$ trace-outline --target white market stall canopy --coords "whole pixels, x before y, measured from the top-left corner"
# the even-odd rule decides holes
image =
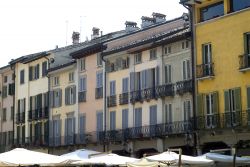
[[[120,156],[116,154],[110,153],[108,154],[104,153],[100,153],[102,154],[93,155],[88,159],[84,159],[81,161],[73,163],[73,164],[77,165],[92,164],[104,164],[108,166],[118,165],[122,166],[129,162],[133,162],[138,161],[138,159],[129,157],[121,156]]]
[[[208,159],[212,160],[218,163],[226,165],[231,164],[233,163],[233,159],[234,157],[229,155],[225,155],[217,153],[207,153],[202,156]],[[236,165],[241,166],[239,165],[250,164],[250,158],[244,157],[236,157],[235,161]]]
[[[101,153],[96,151],[84,149],[80,149],[66,154],[64,154],[60,156],[68,159],[76,160],[80,160],[89,159],[89,156],[95,154],[99,154]]]
[[[143,158],[139,160],[134,162],[127,163],[127,166],[130,167],[157,167],[161,164],[159,162],[153,161],[152,162],[146,159],[147,158]]]
[[[28,166],[32,165],[49,166],[62,166],[70,164],[72,161],[59,156],[43,153],[29,150],[21,148],[17,148],[10,151],[6,152],[0,154],[0,166]]]
[[[168,152],[163,152],[163,153],[152,156],[145,157],[150,161],[156,161],[161,162],[167,164],[178,164],[179,158],[179,154],[175,153],[176,152],[166,151]],[[181,163],[184,165],[191,165],[206,166],[210,166],[214,164],[214,161],[212,160],[201,157],[196,157],[184,155],[181,155]]]

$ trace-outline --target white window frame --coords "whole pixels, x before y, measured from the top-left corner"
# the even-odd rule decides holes
[[[69,82],[74,82],[74,72],[70,72],[69,75]]]
[[[86,70],[86,59],[85,58],[81,58],[79,61],[79,69],[81,72]]]
[[[59,76],[54,76],[53,79],[53,84],[54,86],[58,86],[59,84]]]

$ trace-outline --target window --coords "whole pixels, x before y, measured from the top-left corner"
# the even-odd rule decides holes
[[[153,68],[141,71],[135,78],[136,86],[136,87],[138,91],[140,87],[141,90],[145,89],[155,87],[155,85],[158,85],[159,81],[159,71],[158,67],[154,68]]]
[[[71,105],[76,103],[76,86],[73,86],[65,88],[65,104],[67,105]]]
[[[208,76],[213,74],[212,63],[212,46],[209,42],[208,44],[203,44],[202,47],[202,62],[203,74],[204,76]]]
[[[4,83],[7,83],[8,79],[8,76],[4,76]]]
[[[97,115],[97,122],[96,120],[97,124],[97,130],[98,132],[103,131],[103,112],[98,112]]]
[[[244,42],[245,44],[245,54],[248,54],[249,56],[250,52],[250,33],[246,33],[244,36],[245,40]]]
[[[217,123],[216,121],[216,117],[215,113],[216,115],[218,111],[218,94],[216,91],[215,93],[211,93],[207,94],[203,97],[205,97],[204,101],[205,99],[204,107],[205,111],[204,111],[206,115],[206,124],[207,128],[211,128],[215,127],[216,123]]]
[[[231,0],[230,5],[231,3],[231,10],[232,12],[240,10],[246,8],[250,7],[250,1],[248,0]]]
[[[23,99],[19,99],[18,102],[18,113],[26,112],[25,111],[25,100],[26,102],[25,98]]]
[[[46,76],[47,72],[47,61],[44,61],[42,64],[42,77]]]
[[[85,70],[85,58],[81,58],[79,64],[80,62],[79,67],[80,69],[78,70],[83,71]]]
[[[153,105],[152,107],[151,105],[149,109],[150,113],[150,125],[156,125],[157,123],[157,105]]]
[[[182,65],[183,69],[183,80],[187,80],[191,79],[191,73],[190,60],[184,60],[183,63],[183,67]]]
[[[122,129],[124,129],[128,128],[128,109],[123,109],[122,112]]]
[[[157,49],[155,48],[153,49],[151,49],[150,52],[150,60],[153,60],[157,58]]]
[[[191,117],[191,101],[190,100],[186,100],[185,102],[184,100],[183,107],[184,117],[184,121],[189,121]]]
[[[168,123],[172,123],[173,121],[172,105],[171,103],[170,103],[169,103],[165,105],[165,122]]]
[[[61,106],[62,98],[62,90],[60,89],[56,89],[52,91],[51,90],[50,97],[51,101],[50,102],[52,107],[60,107]]]
[[[185,49],[185,42],[182,42],[182,49]]]
[[[60,145],[61,141],[61,120],[57,118],[53,120],[53,132],[54,144],[56,145]]]
[[[11,83],[13,84],[9,84],[8,87],[8,94],[10,95],[14,95],[15,93],[15,83]]]
[[[216,3],[200,9],[200,15],[201,21],[205,21],[211,19],[224,15],[224,5],[223,0],[222,2]]]
[[[115,111],[111,111],[110,114],[110,130],[115,130],[116,128],[116,112]]]
[[[53,76],[53,80],[54,86],[58,86],[59,84],[59,76],[55,76],[54,78]]]
[[[100,88],[103,87],[103,72],[102,71],[98,71],[96,74],[96,88]]]
[[[81,141],[85,140],[86,126],[86,116],[85,115],[81,115],[79,119],[79,127],[80,139]]]
[[[21,70],[20,73],[20,84],[24,84],[24,76],[25,78],[24,74],[24,70]]]
[[[15,107],[11,106],[11,115],[10,120],[13,120],[14,118],[14,108]]]
[[[112,96],[116,95],[116,81],[110,81],[110,96]]]
[[[171,46],[165,46],[164,51],[165,54],[170,54],[171,52]]]
[[[186,41],[185,44],[186,44],[186,48],[189,48],[189,41]]]
[[[190,48],[189,47],[189,41],[183,41],[182,44],[182,49]]]
[[[122,80],[122,93],[127,93],[128,91],[128,81],[129,81],[128,77],[124,78]]]
[[[226,117],[226,123],[228,127],[234,126],[240,123],[239,120],[240,122],[241,105],[241,92],[240,88],[235,88],[233,89],[229,89],[224,91],[224,101]]]
[[[39,79],[39,72],[40,70],[39,71],[39,67],[40,69],[39,64],[37,64],[34,69],[34,77],[35,81],[37,79]]]
[[[70,72],[69,75],[69,82],[74,82],[74,72]]]
[[[2,97],[5,98],[7,97],[7,92],[8,94],[7,90],[7,86],[3,86],[2,91]]]
[[[97,66],[102,66],[102,57],[100,53],[97,53]]]
[[[80,77],[79,90],[79,92],[83,92],[86,91],[86,76],[82,77]]]
[[[6,121],[6,108],[3,108],[2,113],[2,120],[5,121]]]
[[[72,116],[68,116],[65,120],[65,130],[66,140],[66,144],[73,144],[74,133],[75,129],[75,120]]]
[[[165,65],[165,84],[168,84],[172,82],[172,66],[170,65]]]
[[[135,121],[134,123],[135,127],[141,127],[142,125],[142,108],[135,108],[135,114],[134,112],[135,116],[134,122]]]
[[[140,52],[138,53],[137,53],[133,56],[135,56],[135,64],[138,64],[142,62],[142,53]]]

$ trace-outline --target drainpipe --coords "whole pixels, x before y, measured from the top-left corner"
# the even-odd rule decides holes
[[[106,79],[107,81],[106,72],[106,63],[107,61],[105,60],[103,54],[102,56],[103,51],[101,49],[101,56],[103,63],[104,61],[103,74],[103,80],[104,78],[103,86],[104,90],[103,88],[104,92],[103,91],[104,104],[104,141],[103,150],[105,153],[106,149],[106,143],[105,145],[106,139],[107,123],[106,120],[107,122],[107,115],[106,117],[107,111],[107,104],[106,97],[107,99],[106,90]]]
[[[191,51],[192,71],[192,75],[193,77],[192,82],[193,88],[192,92],[193,104],[193,121],[194,135],[194,145],[196,149],[196,154],[198,154],[198,150],[199,144],[198,138],[199,138],[197,130],[196,113],[197,112],[196,109],[197,103],[196,99],[196,95],[198,91],[197,90],[196,73],[196,65],[195,48],[195,32],[194,25],[193,21],[194,21],[193,9],[191,5],[182,4],[189,12],[189,20],[191,36]]]
[[[15,84],[15,91],[13,97],[13,113],[14,111],[13,116],[13,131],[12,138],[13,136],[12,141],[12,145],[14,145],[14,142],[15,138],[14,140],[15,136],[15,102],[16,88],[17,88]],[[14,84],[18,82],[15,81],[16,77],[15,68],[15,64],[13,65],[11,65],[11,71],[12,69],[14,71],[13,75],[14,75],[13,81],[14,79]]]

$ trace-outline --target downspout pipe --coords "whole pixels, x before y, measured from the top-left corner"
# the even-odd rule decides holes
[[[103,63],[104,61],[103,74],[104,81],[103,83],[104,93],[103,91],[104,105],[104,141],[103,150],[105,153],[106,149],[106,139],[107,123],[107,102],[106,87],[106,82],[107,78],[106,71],[106,65],[107,61],[104,58],[103,54],[102,54],[104,49],[107,48],[103,46],[103,48],[101,50],[101,56]]]
[[[193,124],[194,134],[193,132],[194,138],[194,147],[197,148],[199,144],[198,140],[197,125],[196,119],[197,117],[197,113],[196,109],[197,103],[196,98],[197,90],[196,73],[196,63],[195,50],[194,52],[195,46],[195,38],[194,25],[193,20],[194,22],[193,15],[193,10],[191,5],[182,4],[189,12],[189,20],[191,36],[191,53],[192,69],[191,67],[192,73],[192,82],[193,90],[192,88],[193,108]],[[198,152],[195,153],[198,154]],[[197,152],[197,149],[196,150]]]

